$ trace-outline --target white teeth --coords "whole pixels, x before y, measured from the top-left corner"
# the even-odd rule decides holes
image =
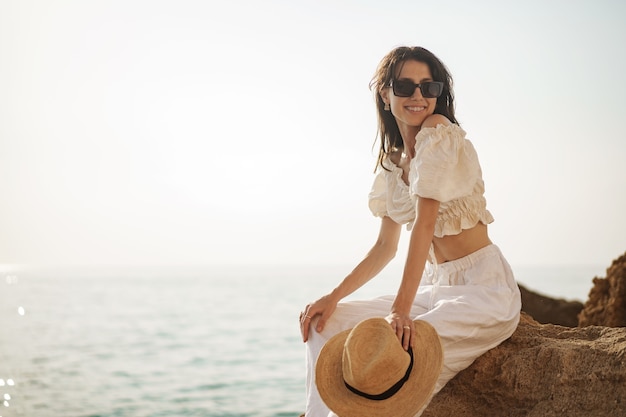
[[[408,107],[406,108],[410,111],[412,111],[416,112],[421,111],[425,109],[425,107]]]

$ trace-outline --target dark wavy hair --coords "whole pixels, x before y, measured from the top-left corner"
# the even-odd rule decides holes
[[[434,113],[444,115],[453,123],[458,124],[455,115],[454,106],[453,81],[447,68],[434,54],[422,47],[410,47],[402,46],[394,49],[381,60],[369,85],[370,90],[374,91],[378,117],[378,130],[376,139],[380,141],[380,147],[375,169],[383,167],[382,162],[390,153],[403,148],[403,141],[396,120],[390,111],[384,110],[385,104],[381,96],[382,89],[390,87],[393,79],[398,76],[404,63],[409,60],[413,60],[427,64],[429,68],[434,81],[440,81],[444,83],[443,92],[437,99]]]

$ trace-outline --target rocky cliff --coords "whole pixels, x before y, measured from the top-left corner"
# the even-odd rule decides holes
[[[579,316],[579,326],[597,325],[613,327],[626,327],[626,253],[619,258],[615,260],[607,270],[607,276],[604,278],[593,278],[593,286],[589,294],[589,298],[585,304]]]

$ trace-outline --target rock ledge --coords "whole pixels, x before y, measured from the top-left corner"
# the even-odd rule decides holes
[[[479,358],[468,368],[457,375],[433,400],[423,415],[424,417],[445,416],[535,417],[568,416],[626,416],[626,328],[613,328],[594,326],[574,329],[550,324],[539,324],[523,312],[519,327],[511,338]]]
[[[472,365],[460,373],[437,394],[423,414],[423,417],[447,416],[464,417],[555,417],[626,416],[626,327],[608,327],[607,324],[626,326],[626,254],[616,260],[607,271],[607,279],[596,278],[588,300],[580,314],[580,325],[588,327],[567,327],[551,324],[540,324],[527,314],[522,313],[518,328],[509,339],[477,359]]]

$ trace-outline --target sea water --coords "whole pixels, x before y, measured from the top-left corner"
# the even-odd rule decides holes
[[[3,272],[0,276],[0,417],[103,417],[164,416],[242,417],[297,416],[304,410],[304,346],[299,335],[298,316],[303,307],[332,288],[349,269],[341,266],[315,267],[232,266],[205,268],[148,268],[118,269],[104,268],[37,270],[25,268]],[[603,276],[604,269],[595,267],[542,267],[538,268],[514,268],[520,282],[530,288],[552,296],[585,300],[594,276]],[[391,270],[370,283],[349,298],[365,298],[394,293],[399,281],[399,272]]]

